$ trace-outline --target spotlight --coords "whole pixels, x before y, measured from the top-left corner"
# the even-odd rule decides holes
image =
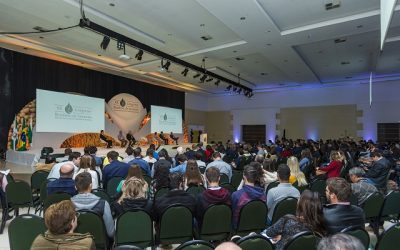
[[[193,76],[193,78],[197,78],[201,75],[198,73],[197,73]]]
[[[213,81],[213,79],[214,78],[210,77],[205,81],[208,82]]]
[[[207,76],[205,73],[200,79],[201,84],[202,83],[206,80]]]
[[[125,43],[121,41],[118,40],[117,43],[117,49],[120,50],[125,49]]]
[[[187,69],[189,68],[185,68],[181,73],[184,77],[186,77],[189,70]]]
[[[165,65],[164,66],[165,70],[168,71],[171,64],[170,61],[167,61]]]
[[[104,50],[106,50],[110,42],[110,37],[106,36],[104,36],[102,42],[100,44],[100,48]]]
[[[219,78],[215,83],[216,86],[218,86],[220,82]]]
[[[232,86],[233,85],[230,85],[225,89],[229,91],[230,89],[231,91]]]
[[[136,59],[140,61],[142,60],[142,58],[144,51],[140,49],[136,55],[135,56]]]

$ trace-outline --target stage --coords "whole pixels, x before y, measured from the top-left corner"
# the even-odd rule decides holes
[[[7,150],[6,155],[6,168],[11,170],[11,173],[25,174],[29,174],[33,173],[35,169],[35,165],[39,162],[44,162],[44,159],[40,159],[41,153],[41,149],[32,149],[28,151],[19,151]],[[184,148],[191,148],[191,144],[181,144],[177,145],[162,145],[156,150],[159,151],[164,148],[165,148],[170,156],[173,157],[175,156],[177,151],[176,148],[180,146]],[[99,147],[96,156],[106,156],[109,151],[113,150],[118,152],[122,157],[126,157],[127,155],[125,152],[126,148],[116,147],[110,148],[101,148]],[[54,151],[52,154],[63,154],[65,149],[63,148],[54,149]],[[76,151],[83,154],[83,148],[72,148],[72,151]],[[142,146],[142,155],[145,156],[146,151],[148,148],[148,146]],[[61,161],[66,160],[65,156],[57,159],[57,161]]]

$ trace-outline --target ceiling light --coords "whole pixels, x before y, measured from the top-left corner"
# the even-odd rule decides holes
[[[164,63],[164,58],[162,58],[161,61],[161,71],[168,71],[171,64],[170,61],[167,61],[164,65],[163,61]]]
[[[103,48],[101,49],[106,50],[110,42],[110,37],[106,36],[104,36],[102,42],[100,44],[100,48]]]
[[[220,82],[219,78],[215,83],[216,86],[218,86]]]
[[[212,79],[214,78],[210,77],[206,80],[206,82],[210,82],[214,80]]]
[[[193,76],[193,78],[197,78],[202,74],[197,73]]]
[[[230,89],[231,91],[232,86],[233,85],[230,85],[225,89],[229,91]]]
[[[335,43],[342,43],[347,41],[347,38],[337,38],[339,39],[335,39],[334,42]]]
[[[337,8],[339,8],[341,4],[341,2],[336,0],[337,1],[332,1],[332,2],[325,4],[325,9],[327,10],[331,10]]]
[[[121,41],[118,40],[117,43],[117,49],[120,50],[121,50],[125,48],[125,43]]]
[[[189,68],[185,68],[181,73],[182,75],[186,77],[189,70],[187,69]]]
[[[207,76],[205,73],[200,79],[201,84],[202,83],[206,80]]]
[[[122,60],[129,60],[130,58],[130,56],[126,55],[125,47],[125,43],[121,42],[119,42],[117,43],[117,47],[120,51],[120,46],[122,50],[123,48],[123,54],[119,56],[119,59]]]
[[[136,59],[140,61],[142,60],[142,57],[144,53],[144,51],[140,49],[136,55],[135,56]]]

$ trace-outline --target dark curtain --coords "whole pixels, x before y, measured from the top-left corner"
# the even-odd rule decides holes
[[[28,55],[0,48],[0,105],[2,112],[0,123],[0,148],[6,149],[9,128],[14,119],[14,115],[18,112],[29,102],[36,98],[36,88],[62,92],[74,92],[93,97],[104,98],[106,102],[115,95],[121,93],[128,93],[137,97],[149,112],[151,105],[165,106],[173,108],[182,109],[184,115],[185,96],[184,92],[182,92],[149,84],[126,78],[87,69],[51,60]]]

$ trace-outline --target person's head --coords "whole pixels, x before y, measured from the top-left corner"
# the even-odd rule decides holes
[[[154,150],[150,148],[148,150],[147,148],[146,155],[149,156],[151,158],[155,157],[154,156]]]
[[[181,146],[177,148],[177,154],[179,155],[184,154],[184,151],[183,146],[182,148]]]
[[[197,184],[197,185],[203,182],[199,168],[197,162],[194,160],[188,160],[186,166],[185,178],[187,182],[187,185],[192,184]]]
[[[307,158],[311,159],[312,158],[310,149],[308,148],[304,149],[301,151],[301,158]]]
[[[266,171],[271,172],[276,172],[276,161],[274,160],[269,159],[271,158],[266,158],[263,162],[263,167]]]
[[[139,165],[135,164],[134,164],[128,169],[128,173],[126,179],[126,180],[130,179],[132,177],[137,177],[135,178],[143,179],[143,176],[142,171]]]
[[[77,226],[77,219],[75,210],[75,206],[71,200],[65,200],[58,203],[51,205],[46,211],[44,215],[45,219],[45,224],[51,234],[56,235],[61,235],[69,233],[73,233],[73,232]]]
[[[342,159],[340,152],[335,150],[332,150],[330,154],[330,160],[333,161],[341,161]]]
[[[214,249],[217,250],[242,250],[242,248],[238,246],[238,245],[233,242],[224,242],[220,244]]]
[[[326,196],[331,204],[335,204],[339,202],[348,202],[350,198],[351,194],[351,186],[345,179],[338,177],[331,177],[333,178],[329,178],[326,182]]]
[[[113,150],[111,152],[110,150],[107,154],[107,157],[110,163],[113,161],[117,161],[118,160],[118,156],[119,156],[118,152],[117,152]]]
[[[92,189],[92,181],[91,174],[87,172],[82,172],[75,177],[75,186],[78,193],[90,193]]]
[[[208,185],[208,186],[213,185],[218,185],[220,180],[220,172],[218,168],[214,167],[210,167],[206,170],[205,174]]]
[[[126,198],[138,199],[141,198],[147,198],[147,193],[148,185],[145,180],[137,178],[138,177],[131,177],[131,178],[125,181],[122,187],[122,194],[119,200],[119,202],[121,202]]]
[[[93,157],[89,155],[84,155],[81,157],[80,164],[81,165],[79,165],[81,169],[92,169],[92,163]]]
[[[154,143],[153,143],[149,145],[149,149],[150,148],[154,150],[156,149],[156,147]]]
[[[257,154],[255,158],[255,162],[257,162],[261,164],[263,164],[265,157],[264,159],[264,155],[260,154]]]
[[[278,167],[277,171],[277,175],[280,183],[285,183],[289,182],[289,178],[291,173],[290,170],[290,168],[285,164],[280,164]]]
[[[319,195],[318,193],[309,190],[305,190],[301,195],[298,202],[296,212],[296,216],[302,220],[305,223],[311,226],[312,230],[320,233],[324,233],[325,231],[324,223],[323,218],[322,206]]]
[[[166,158],[166,155],[164,150],[162,150],[158,153],[159,159],[162,158]]]
[[[202,154],[200,152],[196,152],[195,155],[195,159],[198,160],[202,160]]]
[[[84,155],[89,155],[90,153],[89,154],[90,148],[90,146],[85,146],[84,149]]]
[[[132,155],[134,151],[132,147],[128,146],[125,151],[125,153],[129,156],[131,156]]]
[[[79,152],[72,152],[69,156],[68,160],[73,162],[75,166],[79,166],[80,164],[80,159],[81,153]]]
[[[95,146],[90,146],[89,151],[89,152],[91,155],[95,155],[97,151],[97,147]]]
[[[374,151],[370,153],[370,157],[371,157],[373,161],[375,161],[379,160],[382,156],[382,155],[378,150],[374,150]]]
[[[70,148],[66,148],[64,151],[65,156],[67,156],[70,157],[68,156],[72,153],[72,149]]]
[[[104,134],[104,130],[102,130],[101,129],[100,134]]]
[[[186,155],[182,154],[180,154],[177,156],[177,160],[179,163],[180,164],[184,163],[187,159]]]
[[[260,164],[249,164],[244,167],[243,175],[244,183],[247,185],[260,185],[261,182],[262,184],[263,172],[262,168]]]
[[[297,157],[293,156],[292,156],[287,159],[287,165],[289,166],[291,175],[295,176],[299,176],[298,175],[300,171],[299,167],[299,163]]]
[[[72,178],[74,173],[74,165],[71,165],[73,164],[66,162],[68,163],[63,164],[60,169],[60,178]]]
[[[141,151],[140,147],[138,147],[134,149],[134,157],[141,157]]]
[[[49,164],[54,163],[56,162],[56,158],[54,156],[48,155],[45,160],[45,164]]]
[[[168,187],[170,187],[169,170],[169,168],[164,166],[160,166],[156,168],[154,173],[154,177],[156,189]]]
[[[170,188],[173,189],[178,189],[183,190],[183,175],[180,173],[172,173],[169,175],[170,183]]]
[[[215,160],[220,159],[221,158],[221,154],[219,152],[215,152],[212,154],[212,158]]]
[[[320,250],[364,250],[365,248],[360,240],[357,238],[348,234],[342,233],[338,233],[321,239],[318,244],[317,249]]]
[[[358,167],[354,167],[349,170],[349,174],[350,180],[354,183],[356,183],[364,176],[365,172],[362,168]]]

